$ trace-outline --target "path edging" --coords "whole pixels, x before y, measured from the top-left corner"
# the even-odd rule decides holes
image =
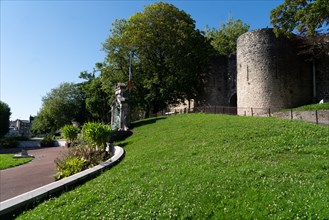
[[[9,213],[11,213],[20,208],[49,196],[50,195],[59,192],[68,188],[73,185],[88,179],[92,176],[113,165],[117,162],[124,156],[124,149],[118,146],[115,146],[114,149],[113,156],[108,160],[98,165],[73,175],[57,181],[38,188],[22,194],[7,200],[0,202],[0,217]]]

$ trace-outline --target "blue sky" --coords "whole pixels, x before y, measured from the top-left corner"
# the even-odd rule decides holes
[[[9,105],[12,113],[11,120],[26,119],[31,115],[36,115],[42,104],[42,97],[63,82],[80,82],[79,75],[83,70],[91,71],[95,63],[104,61],[105,54],[102,50],[102,44],[109,35],[112,23],[117,19],[128,18],[137,12],[142,11],[145,5],[151,4],[157,1],[143,1],[139,0],[131,1],[105,1],[63,1],[19,1],[1,0],[1,50],[0,99]],[[203,30],[206,25],[217,28],[231,16],[235,19],[240,19],[244,22],[250,24],[252,30],[270,26],[269,12],[283,2],[283,0],[259,0],[255,1],[241,0],[224,1],[220,0],[205,1],[191,0],[178,0],[174,1],[164,1],[170,3],[189,14],[195,21],[198,29]]]

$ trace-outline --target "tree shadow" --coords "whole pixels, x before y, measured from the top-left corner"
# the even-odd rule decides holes
[[[114,131],[111,135],[109,141],[110,143],[123,141],[124,140],[132,135],[133,133],[133,132],[129,130],[127,131]]]
[[[145,119],[140,121],[134,122],[132,124],[132,128],[135,128],[150,124],[156,123],[156,121],[160,120],[167,119],[167,117],[156,117],[158,118]]]

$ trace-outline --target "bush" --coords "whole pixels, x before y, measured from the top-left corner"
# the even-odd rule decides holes
[[[65,125],[62,129],[61,127],[61,131],[63,135],[65,140],[69,143],[72,143],[77,139],[78,135],[78,134],[80,130],[78,127],[71,125]]]
[[[0,140],[0,149],[4,148],[8,148],[17,147],[18,145],[18,140],[15,138],[4,138]]]
[[[22,141],[28,141],[29,139],[29,138],[21,136],[17,137],[5,137],[1,139],[0,140],[0,149],[5,148],[10,148],[17,147],[19,143],[17,142]]]
[[[47,134],[40,142],[41,147],[49,147],[54,146],[54,142],[53,144],[54,139],[53,135],[49,134]]]
[[[56,169],[59,171],[55,174],[55,179],[58,180],[69,176],[99,164],[104,161],[110,158],[111,156],[110,154],[105,151],[98,151],[94,148],[92,148],[85,146],[78,146],[74,148],[70,148],[65,154],[64,153],[61,159],[56,159],[55,161],[56,165]]]
[[[83,170],[85,166],[86,161],[81,157],[79,157],[69,156],[61,160],[55,161],[56,163],[56,167],[58,171],[55,175],[55,179],[58,180],[69,176],[79,172]]]
[[[87,122],[89,123],[85,123],[83,127],[83,137],[88,143],[91,147],[98,147],[102,150],[105,151],[106,147],[106,142],[108,142],[110,134],[111,134],[111,128],[109,125],[105,125],[101,123],[93,122]]]

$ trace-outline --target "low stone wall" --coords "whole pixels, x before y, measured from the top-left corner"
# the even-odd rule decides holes
[[[110,168],[118,163],[124,156],[124,149],[118,146],[114,146],[114,150],[113,155],[109,160],[98,165],[68,177],[64,178],[60,180],[38,188],[17,196],[13,198],[0,202],[0,219],[12,219],[14,214],[16,214],[25,209],[30,208],[42,201],[64,191],[68,191],[69,189],[73,189],[74,187],[79,185],[96,176],[105,170]]]
[[[18,146],[16,147],[21,148],[36,148],[41,147],[40,141],[36,140],[34,141],[19,141],[18,144]],[[66,141],[64,140],[55,140],[57,141],[53,141],[53,146],[57,146],[55,147],[61,146],[65,146]]]
[[[325,110],[309,111],[297,111],[293,110],[295,111],[277,112],[273,113],[273,116],[283,118],[297,120],[301,120],[309,122],[327,125],[329,125],[329,110]]]

